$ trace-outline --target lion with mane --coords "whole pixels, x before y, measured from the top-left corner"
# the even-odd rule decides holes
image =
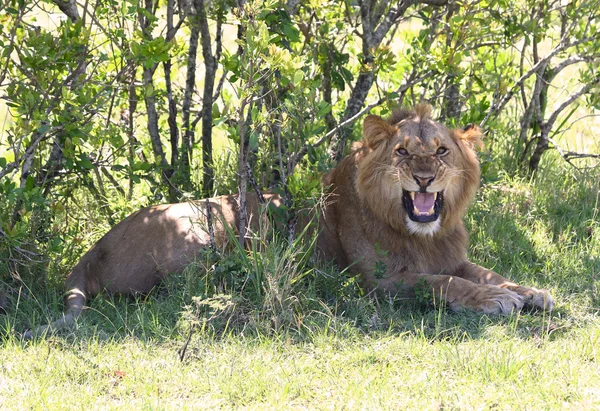
[[[553,310],[553,300],[547,291],[521,286],[467,260],[467,234],[462,219],[479,185],[480,171],[475,148],[481,144],[481,131],[475,126],[452,130],[431,119],[431,106],[422,104],[412,110],[398,109],[386,120],[374,115],[367,116],[363,125],[364,141],[333,170],[323,178],[329,194],[319,218],[318,254],[321,259],[330,261],[358,276],[363,290],[385,296],[414,296],[415,285],[426,285],[434,297],[444,299],[451,310],[469,309],[485,313],[509,314],[527,305]],[[82,311],[87,300],[102,291],[114,294],[148,293],[168,274],[182,271],[211,241],[206,225],[207,209],[213,214],[215,242],[221,247],[228,239],[226,226],[238,227],[239,213],[235,196],[223,196],[203,201],[147,207],[131,215],[115,226],[83,256],[66,280],[65,313],[62,319],[24,334],[29,337],[70,325]],[[256,196],[248,196],[247,213],[257,215],[260,205]],[[267,201],[279,206],[282,200],[276,195],[266,195]],[[253,218],[250,224],[258,229],[258,218]]]
[[[370,114],[363,122],[364,141],[360,146],[323,179],[331,194],[321,222],[320,246],[325,258],[335,260],[340,267],[349,267],[350,272],[359,275],[361,287],[384,295],[414,295],[414,288],[419,284],[427,284],[434,297],[443,299],[452,310],[469,309],[486,313],[510,314],[527,304],[552,311],[553,301],[548,292],[518,285],[493,272],[467,261],[468,236],[463,223],[463,217],[479,185],[480,170],[475,148],[481,145],[481,132],[475,125],[452,131],[431,119],[431,105],[421,104],[412,110],[396,109],[387,120]]]

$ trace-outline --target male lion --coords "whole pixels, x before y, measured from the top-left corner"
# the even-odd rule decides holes
[[[465,308],[482,312],[509,314],[526,304],[552,311],[553,303],[548,291],[520,286],[491,271],[469,262],[466,257],[468,238],[462,218],[479,185],[480,169],[474,148],[481,144],[481,133],[477,126],[469,126],[462,130],[451,130],[431,119],[431,105],[417,105],[414,111],[396,110],[387,121],[373,115],[366,117],[363,127],[364,139],[362,146],[341,161],[340,165],[324,177],[325,184],[330,186],[330,201],[323,214],[319,244],[326,259],[333,259],[341,267],[348,267],[353,274],[360,275],[361,287],[384,295],[413,294],[415,285],[426,284],[436,298],[444,299],[452,310]]]
[[[335,261],[339,267],[359,276],[363,289],[384,295],[411,294],[418,283],[427,284],[435,297],[444,299],[453,311],[466,308],[487,313],[508,314],[528,304],[551,311],[554,303],[547,291],[520,286],[493,272],[469,262],[466,257],[467,237],[462,218],[479,184],[479,165],[474,149],[480,142],[480,130],[474,126],[459,130],[450,130],[430,118],[430,105],[417,105],[414,111],[396,110],[387,121],[371,114],[364,120],[364,142],[323,179],[330,193],[319,220],[318,254],[322,259]],[[235,196],[225,196],[202,201],[149,207],[134,213],[115,226],[84,255],[66,280],[66,312],[62,319],[24,334],[28,337],[71,324],[83,309],[87,299],[104,290],[110,293],[127,294],[149,292],[166,274],[179,272],[210,244],[206,218],[206,202],[210,203],[216,243],[221,246],[227,239],[225,223],[237,228],[239,213]],[[248,196],[247,213],[256,215],[260,204],[255,196]],[[282,202],[277,195],[267,195],[267,200],[277,206]],[[255,229],[259,224],[255,217],[251,222]]]

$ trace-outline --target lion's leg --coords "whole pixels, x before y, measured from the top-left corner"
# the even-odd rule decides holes
[[[548,311],[552,310],[554,306],[553,300],[548,291],[534,288],[521,286],[511,281],[492,271],[470,262],[466,262],[452,274],[477,284],[490,284],[513,291],[525,298],[525,304],[541,308]]]
[[[84,273],[77,265],[66,280],[67,292],[65,298],[65,312],[61,318],[47,325],[40,326],[33,330],[28,330],[23,333],[23,339],[29,339],[46,334],[50,335],[63,328],[72,326],[77,318],[83,310],[88,297],[93,296],[98,292],[95,289],[91,295],[85,290],[90,288],[86,281]]]
[[[455,276],[422,274],[404,272],[402,273],[394,274],[377,282],[377,292],[386,295],[393,295],[402,294],[414,296],[416,287],[426,286],[435,298],[440,298],[446,301],[449,308],[455,311],[466,309],[492,314],[503,314],[507,315],[521,309],[524,303],[522,296],[508,289],[486,284],[477,284]]]

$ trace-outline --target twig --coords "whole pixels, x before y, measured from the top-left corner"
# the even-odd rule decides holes
[[[305,144],[295,155],[291,156],[291,161],[288,170],[288,174],[291,174],[291,172],[295,166],[307,153],[310,148],[318,147],[330,138],[339,130],[347,125],[352,123],[360,117],[372,109],[384,103],[390,99],[387,95],[382,97],[378,100],[368,105],[354,115],[340,123],[315,142],[311,144]],[[430,70],[429,72],[402,85],[392,94],[398,94],[403,93],[411,87],[421,81],[433,76],[434,72]]]
[[[253,171],[249,163],[249,162],[246,163],[247,167],[248,179],[254,189],[261,204],[265,204],[267,202],[266,201],[262,192],[255,179]]]
[[[581,167],[574,164],[571,160],[576,159],[591,158],[596,159],[600,159],[600,154],[588,153],[582,153],[571,151],[565,151],[558,145],[556,141],[551,138],[547,139],[554,147],[569,165],[570,165],[581,172]],[[598,165],[597,163],[594,167]]]
[[[209,234],[210,242],[210,246],[212,250],[216,250],[215,242],[214,229],[212,218],[212,209],[211,204],[208,198],[205,200],[206,208],[206,215]]]
[[[36,262],[40,262],[44,261],[43,257],[41,254],[24,249],[18,246],[11,246],[9,247],[13,249],[18,253],[24,258],[29,261]],[[1,229],[0,230],[0,237],[4,238],[8,238],[8,237],[5,232]],[[41,260],[34,260],[34,258],[41,258]]]
[[[193,333],[194,325],[192,324],[190,324],[190,330],[188,336],[184,345],[181,349],[179,354],[180,360],[180,362],[183,362],[187,349],[192,337]]]
[[[557,46],[552,49],[546,56],[540,59],[537,63],[532,66],[530,70],[521,76],[508,90],[508,91],[497,103],[493,104],[485,117],[478,126],[482,129],[489,119],[493,116],[501,112],[515,93],[517,89],[542,66],[546,64],[555,56],[566,49],[587,42],[597,40],[600,36],[600,34],[596,33],[592,36],[583,38],[572,42],[567,41],[569,31],[567,31]]]

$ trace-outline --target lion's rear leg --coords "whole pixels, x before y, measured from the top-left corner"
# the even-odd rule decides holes
[[[63,328],[72,326],[77,318],[82,312],[88,297],[86,293],[86,281],[83,272],[74,270],[66,281],[67,289],[67,293],[65,297],[65,311],[61,318],[46,325],[40,326],[32,330],[28,330],[23,333],[23,338],[28,339],[44,335],[52,334]]]

